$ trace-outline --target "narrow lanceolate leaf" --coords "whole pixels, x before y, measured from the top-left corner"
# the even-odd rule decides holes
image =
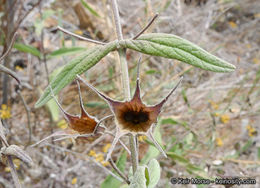
[[[146,54],[168,58],[172,59],[176,59],[202,69],[211,71],[216,72],[231,72],[235,70],[235,66],[211,54],[194,44],[184,39],[171,34],[154,33],[148,34],[141,35],[138,39],[134,40],[130,39],[119,42],[122,47],[129,48],[140,52]]]
[[[74,59],[66,65],[64,67],[58,75],[52,80],[50,84],[54,94],[56,94],[63,88],[72,82],[75,78],[77,74],[81,74],[89,69],[97,63],[105,56],[110,52],[116,49],[116,42],[112,42],[102,46],[96,46],[87,50],[76,58]],[[43,105],[51,99],[51,92],[50,87],[47,87],[42,95],[35,105],[36,108],[41,106]]]
[[[51,58],[55,57],[59,57],[67,55],[72,55],[83,51],[87,49],[86,48],[78,47],[72,47],[66,48],[68,47],[65,47],[61,48],[52,52],[48,57]]]
[[[27,45],[19,43],[15,43],[14,45],[14,49],[15,48],[20,51],[22,52],[29,53],[37,57],[41,58],[41,52],[36,48],[30,45]]]
[[[90,7],[88,3],[84,0],[81,0],[82,5],[87,9],[95,16],[100,17],[100,16],[94,9]]]

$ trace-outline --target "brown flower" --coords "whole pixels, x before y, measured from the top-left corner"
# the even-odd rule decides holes
[[[170,92],[162,101],[155,105],[149,106],[143,103],[140,96],[139,73],[139,65],[138,67],[138,71],[137,75],[136,88],[133,98],[129,101],[117,101],[112,99],[98,91],[97,89],[88,83],[79,76],[76,77],[82,81],[108,103],[112,112],[113,112],[115,117],[117,130],[115,138],[112,144],[111,150],[108,153],[107,159],[109,158],[115,145],[120,137],[126,134],[132,134],[135,136],[138,134],[143,134],[149,137],[161,152],[166,156],[163,150],[153,137],[152,132],[152,125],[156,124],[158,116],[160,113],[162,108],[165,103],[181,82],[182,78],[180,80],[174,88]]]
[[[41,140],[30,146],[35,146],[52,137],[61,137],[54,140],[55,141],[56,141],[68,138],[86,137],[91,136],[95,136],[98,134],[103,134],[106,128],[103,124],[101,127],[101,122],[102,122],[108,118],[112,117],[114,115],[109,115],[99,120],[92,116],[88,114],[84,108],[80,90],[80,86],[78,80],[77,83],[80,103],[81,113],[80,115],[72,115],[68,113],[63,109],[61,105],[57,100],[54,95],[51,87],[50,86],[51,94],[57,105],[58,105],[64,116],[64,117],[68,123],[68,127],[64,130],[57,131]]]
[[[99,121],[94,117],[88,114],[84,108],[80,90],[80,86],[78,82],[79,81],[77,81],[79,96],[80,103],[81,113],[80,115],[72,115],[66,112],[65,111],[59,103],[55,97],[53,97],[55,100],[61,111],[63,112],[64,116],[68,123],[70,129],[71,129],[79,133],[80,134],[95,134],[97,127]]]

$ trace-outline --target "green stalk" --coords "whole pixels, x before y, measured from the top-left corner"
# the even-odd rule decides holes
[[[128,67],[127,61],[126,58],[126,50],[124,49],[118,49],[118,53],[120,61],[121,67],[121,76],[122,80],[125,99],[129,101],[131,99],[129,82]],[[131,160],[133,169],[133,173],[135,173],[137,169],[138,165],[138,155],[136,146],[136,142],[135,137],[131,134],[130,133],[129,139],[131,155]],[[123,40],[122,29],[121,28],[119,13],[117,4],[116,0],[112,0],[112,9],[115,23],[116,27],[116,30],[118,41]]]

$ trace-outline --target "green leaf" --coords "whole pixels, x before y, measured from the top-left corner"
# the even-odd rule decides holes
[[[139,38],[135,40],[131,39],[123,40],[125,41],[120,41],[120,45],[123,47],[132,49],[140,52],[146,54],[168,58],[172,59],[176,59],[183,62],[187,63],[199,68],[215,72],[231,72],[235,70],[235,66],[211,54],[194,44],[184,39],[171,34],[153,33],[151,34],[142,34]]]
[[[145,168],[145,174],[146,182],[146,186],[148,186],[150,182],[150,178],[148,168]]]
[[[68,47],[65,47],[61,48],[52,52],[53,53],[49,54],[48,58],[58,57],[68,55],[72,55],[83,51],[87,49],[86,48],[80,47],[74,47],[66,48]]]
[[[191,164],[189,160],[173,152],[167,152],[167,155],[170,157],[180,165],[184,166],[188,172],[198,175],[200,177],[206,178],[208,179],[209,177],[205,171],[199,167],[192,164]]]
[[[151,69],[145,72],[147,74],[155,74],[160,73],[160,72],[156,70]]]
[[[145,172],[147,167],[145,166],[138,166],[138,167],[134,175],[132,175],[134,176],[130,178],[130,182],[131,182],[129,186],[129,188],[146,188],[146,182],[147,180],[145,176]]]
[[[91,108],[98,108],[102,109],[110,107],[107,105],[107,103],[96,101],[90,101],[92,102],[87,102],[89,103],[85,104],[86,107]]]
[[[257,150],[257,157],[259,161],[260,159],[260,147],[258,147]]]
[[[167,119],[162,119],[161,122],[162,126],[164,124],[171,124],[176,125],[174,124],[179,124],[179,122],[172,118],[165,118]]]
[[[88,5],[88,3],[83,0],[81,0],[82,5],[87,9],[95,16],[100,17],[100,15],[92,8]]]
[[[59,115],[60,111],[59,107],[54,99],[52,99],[46,103],[46,107],[50,113],[53,121],[56,122],[59,120]],[[49,75],[49,79],[50,81],[54,79],[53,78],[62,70],[62,67],[60,67],[56,69]],[[40,91],[41,93],[42,95],[42,91]]]
[[[160,166],[157,160],[156,159],[152,159],[149,163],[148,165],[149,179],[148,188],[154,188],[156,186],[160,179]]]
[[[129,187],[128,184],[124,184],[119,187],[121,188],[128,188]]]
[[[52,99],[46,103],[46,106],[51,115],[53,121],[56,122],[59,120],[59,112],[60,112],[59,108],[54,99]]]
[[[183,121],[179,121],[172,118],[165,118],[167,119],[162,119],[161,122],[162,126],[164,124],[172,124],[173,125],[178,124],[182,126],[188,130],[190,130],[188,125],[187,122]]]
[[[120,187],[121,183],[121,182],[113,177],[113,176],[110,175],[106,177],[106,178],[101,185],[101,188],[108,188],[112,187],[115,188]],[[127,157],[127,153],[125,150],[120,156],[116,163],[116,165],[121,172],[124,172],[126,164]]]
[[[182,89],[182,92],[181,92],[184,100],[185,102],[188,106],[189,108],[190,106],[187,96],[186,91],[185,89]]]
[[[52,80],[50,84],[54,94],[56,94],[63,88],[72,82],[75,78],[77,74],[81,74],[83,73],[92,67],[97,63],[105,56],[110,52],[116,49],[116,42],[111,42],[103,46],[96,46],[87,50],[76,58],[69,62],[57,76]],[[50,100],[51,98],[51,94],[50,87],[47,87],[42,95],[35,105],[36,108],[40,107]]]
[[[180,163],[188,165],[189,164],[189,160],[185,159],[185,158],[173,152],[167,152],[167,155],[173,159],[174,160],[179,162]]]
[[[41,52],[36,48],[32,46],[19,43],[15,43],[14,45],[14,49],[15,48],[20,51],[22,52],[29,53],[37,57],[41,58]]]

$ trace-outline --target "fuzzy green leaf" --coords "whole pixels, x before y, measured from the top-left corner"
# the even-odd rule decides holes
[[[96,46],[87,50],[67,64],[59,74],[52,80],[50,84],[54,94],[56,94],[63,88],[72,82],[75,78],[77,74],[81,74],[86,71],[92,67],[97,63],[105,56],[110,52],[116,49],[116,42],[111,42],[103,46]],[[36,108],[40,107],[50,100],[51,98],[51,94],[50,87],[47,87],[42,95],[35,105]]]
[[[129,39],[120,41],[120,45],[123,47],[132,49],[140,52],[146,54],[168,58],[172,59],[176,59],[194,66],[202,69],[211,71],[216,72],[232,72],[237,67],[211,54],[194,44],[184,39],[171,34],[153,33],[151,34],[147,34],[141,35],[137,40]]]
[[[145,172],[147,169],[147,167],[145,166],[138,166],[138,167],[134,175],[130,178],[130,182],[131,182],[129,186],[129,188],[146,188],[146,184],[147,178],[146,180]]]
[[[149,163],[148,165],[149,179],[150,180],[148,184],[148,188],[152,188],[156,187],[156,186],[160,179],[160,166],[157,160],[156,159],[152,159]]]

